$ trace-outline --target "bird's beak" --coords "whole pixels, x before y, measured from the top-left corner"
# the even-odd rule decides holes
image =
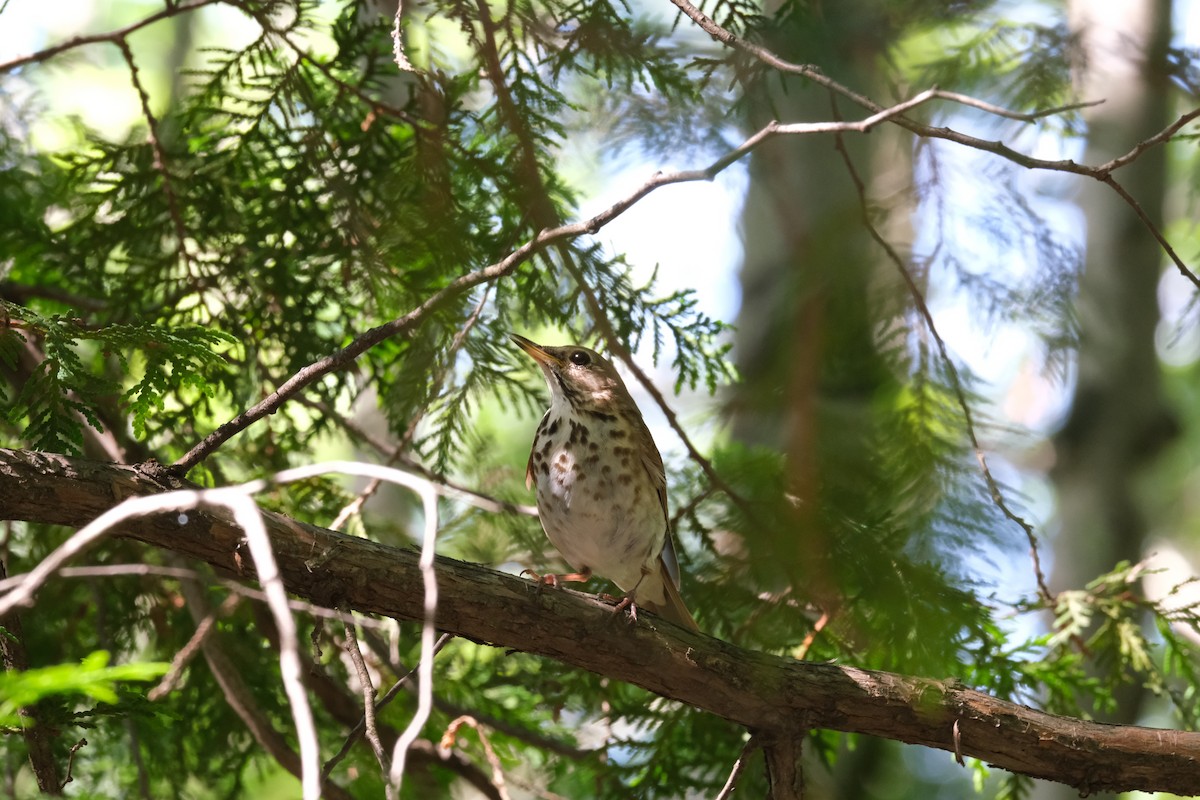
[[[558,366],[562,363],[560,359],[548,352],[541,346],[524,337],[510,332],[508,335],[511,340],[542,366],[549,367]]]

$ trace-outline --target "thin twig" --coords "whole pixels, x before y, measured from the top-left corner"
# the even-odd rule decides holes
[[[1196,276],[1186,268],[1183,261],[1158,227],[1141,206],[1110,173],[1101,180],[1114,190],[1133,210],[1139,219],[1163,249],[1184,277],[1192,280],[1200,289],[1200,283],[1197,283]]]
[[[814,643],[816,638],[832,619],[831,612],[826,610],[822,612],[820,616],[814,623],[812,627],[803,640],[795,655],[796,660],[804,660],[807,656]]]
[[[66,785],[73,781],[72,769],[74,760],[77,753],[81,748],[88,745],[86,738],[82,738],[69,749],[67,766],[66,771],[66,775],[60,787],[60,792],[65,789]]]
[[[1200,107],[1185,113],[1158,133],[1136,144],[1130,151],[1107,162],[1096,168],[1099,173],[1110,173],[1133,162],[1147,150],[1167,142],[1182,128],[1200,116]]]
[[[396,788],[386,778],[390,769],[389,759],[384,749],[377,730],[375,713],[376,691],[362,654],[353,622],[348,621],[343,625],[346,638],[345,650],[349,655],[356,671],[362,692],[364,713],[363,718],[364,734],[379,764],[385,780],[385,794],[388,800],[396,800],[397,796]]]
[[[737,759],[725,784],[714,800],[727,800],[733,796],[738,782],[745,769],[750,757],[760,746],[756,737],[751,735],[745,743]]]
[[[202,581],[213,580],[211,576],[192,569],[146,564],[111,564],[102,566],[74,567],[62,567],[56,574],[61,578],[81,578],[152,575],[169,578]],[[289,598],[289,608],[294,611],[308,614],[315,617],[341,621],[354,620],[361,626],[380,628],[386,626],[385,622],[342,612],[297,599]],[[245,598],[265,602],[266,597],[262,591],[228,579],[215,579],[216,583]],[[28,573],[22,573],[0,581],[0,592],[5,592],[24,581]]]
[[[296,626],[287,604],[287,596],[260,509],[251,497],[239,487],[232,490],[209,490],[210,498],[221,498],[231,510],[236,521],[245,532],[247,545],[253,560],[257,577],[267,596],[267,606],[270,610],[278,631],[281,678],[291,709],[300,749],[303,800],[317,800],[322,795],[319,774],[319,744],[313,715],[302,681],[302,671]]]
[[[1157,134],[1139,143],[1128,153],[1099,166],[1087,166],[1070,159],[1050,160],[1034,158],[1011,148],[999,141],[991,141],[968,135],[950,128],[929,126],[902,115],[892,116],[889,121],[922,138],[942,139],[974,149],[994,154],[1026,168],[1065,172],[1086,176],[1110,185],[1129,203],[1131,199],[1107,179],[1113,170],[1127,165],[1152,147],[1166,142],[1183,126],[1200,115],[1200,108],[1189,112]],[[883,111],[884,107],[825,75],[814,65],[790,63],[762,46],[748,42],[722,27],[687,0],[670,0],[673,4],[715,39],[752,56],[779,71],[804,77],[867,110],[876,113]],[[1172,248],[1166,251],[1182,275],[1200,290],[1200,279],[1178,256]],[[1145,215],[1138,213],[1139,218],[1160,243],[1165,240],[1156,224]],[[938,94],[942,98],[962,103],[963,96],[948,92]],[[997,113],[995,108],[975,100],[967,105]],[[1016,111],[1000,115],[1013,118]],[[1036,112],[1041,117],[1047,112]]]
[[[197,626],[191,638],[176,654],[172,661],[169,671],[163,678],[147,695],[147,699],[153,702],[160,699],[174,690],[186,666],[200,650],[214,629],[216,621],[231,614],[237,606],[241,599],[236,593],[231,593],[218,608],[207,613]]]
[[[417,71],[405,53],[402,26],[404,11],[404,0],[397,0],[392,34],[393,44],[393,58],[397,68],[403,72],[413,72]]]
[[[948,100],[958,104],[978,109],[992,115],[1024,122],[1033,122],[1048,117],[1072,111],[1098,106],[1106,103],[1104,99],[1071,103],[1030,112],[1019,112],[986,102],[969,95],[938,89],[934,89],[935,96],[940,99]]]
[[[1029,544],[1032,562],[1039,593],[1048,604],[1053,604],[1054,596],[1049,589],[1040,561],[1038,539],[1032,525],[1010,508],[1005,499],[998,483],[992,474],[985,454],[977,435],[972,413],[958,369],[936,325],[932,314],[904,259],[880,232],[870,217],[865,185],[840,135],[835,142],[835,147],[840,154],[858,194],[863,224],[872,238],[884,251],[901,276],[913,302],[938,349],[939,356],[948,373],[956,400],[962,412],[966,431],[994,504],[999,508],[1005,517],[1019,526],[1025,534]]]
[[[325,763],[322,769],[322,781],[327,780],[333,769],[344,759],[365,730],[365,717],[360,719],[357,725],[350,731],[338,752]],[[375,712],[380,711],[390,703],[404,686],[412,680],[420,668],[420,664],[399,678],[378,702],[375,706]],[[450,634],[443,634],[435,644],[432,654],[435,658],[454,637]]]
[[[451,722],[444,733],[438,748],[446,752],[453,748],[459,728],[466,725],[472,728],[479,737],[492,772],[492,783],[499,797],[503,800],[509,799],[502,767],[486,733],[475,718],[469,715],[462,715]]]
[[[468,715],[494,730],[548,752],[575,760],[592,759],[603,752],[600,750],[582,750],[563,741],[524,727],[504,718],[493,716],[482,711],[457,704],[434,694],[434,708],[448,716],[459,716]],[[412,675],[412,671],[394,659],[387,646],[378,636],[369,631],[364,631],[364,638],[371,651],[396,674]],[[379,706],[380,709],[392,698],[398,689],[411,685],[402,681],[392,688]],[[445,642],[440,639],[435,651],[439,651]]]
[[[361,334],[345,347],[300,369],[266,398],[220,426],[193,447],[172,466],[172,471],[181,474],[194,467],[230,438],[255,422],[275,412],[292,397],[319,378],[348,366],[369,349],[389,338],[413,330],[433,313],[468,290],[510,275],[531,257],[553,245],[586,235],[595,234],[655,190],[672,184],[711,180],[730,165],[782,130],[790,130],[792,135],[837,132],[863,132],[885,120],[902,118],[895,115],[912,106],[914,101],[927,102],[931,97],[919,95],[892,108],[878,110],[873,116],[858,122],[817,123],[786,128],[772,122],[729,153],[717,159],[705,168],[666,173],[657,172],[628,195],[586,220],[567,224],[545,226],[534,236],[504,258],[486,267],[464,274],[433,294],[406,314]],[[669,423],[709,478],[724,491],[731,491],[708,462],[691,443],[673,413],[667,413]],[[607,340],[611,349],[620,357],[625,348],[616,338],[610,325],[604,326],[602,307],[591,295],[589,302],[599,324],[608,329]],[[666,402],[647,376],[626,354],[622,359],[661,406]],[[577,280],[582,278],[572,263],[568,264]],[[586,298],[591,293],[584,284]]]
[[[66,51],[91,44],[104,42],[117,43],[136,31],[165,19],[225,1],[226,0],[200,0],[196,2],[176,5],[169,3],[164,9],[123,28],[101,34],[78,36],[61,43],[25,56],[18,57],[7,62],[0,63],[0,73],[5,73],[26,65],[46,61]]]
[[[419,671],[420,688],[416,713],[395,744],[389,778],[398,791],[402,781],[407,751],[429,717],[432,705],[432,669],[438,588],[433,566],[438,525],[438,487],[428,480],[391,468],[355,462],[340,462],[336,461],[291,469],[278,473],[273,480],[282,483],[309,478],[332,472],[368,477],[377,477],[409,488],[420,496],[423,504],[424,526],[419,564],[424,593],[424,599]]]

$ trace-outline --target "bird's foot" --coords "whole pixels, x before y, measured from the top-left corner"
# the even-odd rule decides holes
[[[637,610],[637,606],[634,601],[631,593],[619,598],[605,593],[598,596],[603,601],[615,604],[612,610],[613,615],[617,615],[628,608],[628,616],[627,620],[629,624],[636,624],[638,617]]]
[[[519,573],[523,576],[530,575],[537,584],[537,590],[539,594],[544,587],[548,585],[554,588],[560,588],[560,584],[568,582],[585,582],[591,578],[591,569],[585,569],[581,572],[562,574],[539,574],[531,569],[526,569]]]

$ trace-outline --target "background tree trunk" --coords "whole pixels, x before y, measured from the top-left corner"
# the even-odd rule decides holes
[[[1056,440],[1057,462],[1052,474],[1057,489],[1059,526],[1051,582],[1053,590],[1076,589],[1125,560],[1136,562],[1142,557],[1147,527],[1135,484],[1140,468],[1157,455],[1175,432],[1176,422],[1162,394],[1154,337],[1159,315],[1157,292],[1163,257],[1159,244],[1111,188],[1092,181],[1081,187],[1079,202],[1087,221],[1086,260],[1076,303],[1080,337],[1077,378],[1070,414]],[[1077,87],[1080,98],[1105,102],[1086,111],[1089,138],[1085,161],[1102,163],[1161,130],[1169,120],[1166,51],[1170,36],[1171,4],[1168,0],[1133,0],[1113,4],[1076,0],[1069,4],[1071,26],[1078,39]],[[1165,150],[1158,147],[1118,177],[1152,220],[1161,225],[1165,180]],[[1139,718],[1144,693],[1133,685],[1118,693],[1119,708],[1110,721],[1133,722]],[[1039,797],[1066,799],[1074,794],[1059,787],[1047,785]]]
[[[750,180],[742,217],[744,256],[740,274],[744,306],[737,323],[736,355],[743,380],[732,409],[735,434],[745,444],[778,448],[786,455],[788,488],[795,500],[790,521],[779,529],[765,528],[748,544],[753,566],[764,583],[808,606],[813,619],[835,614],[841,600],[833,535],[825,523],[830,513],[851,518],[863,506],[861,494],[887,492],[873,476],[872,415],[880,390],[892,382],[874,342],[877,309],[870,299],[879,264],[877,248],[862,227],[863,201],[846,160],[850,160],[872,194],[872,173],[882,150],[892,157],[888,169],[903,172],[906,185],[912,165],[907,148],[888,148],[896,142],[885,130],[866,136],[826,136],[771,140],[755,151],[750,163]],[[765,37],[767,45],[784,58],[821,64],[827,74],[863,93],[875,94],[874,67],[895,32],[877,2],[853,2],[826,17],[816,7],[775,27]],[[857,118],[861,112],[820,87],[793,76],[768,74],[748,94],[746,129],[755,131],[773,119],[806,120]],[[812,787],[809,796],[859,797],[885,759],[838,759],[830,789]],[[825,771],[814,758],[809,774]]]

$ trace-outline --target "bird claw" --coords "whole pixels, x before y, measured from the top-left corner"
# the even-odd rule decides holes
[[[631,625],[636,624],[638,619],[637,607],[631,595],[626,595],[620,598],[604,593],[598,597],[606,602],[615,603],[612,612],[615,616],[628,609],[628,617],[627,622]]]
[[[537,592],[540,594],[544,587],[548,585],[556,589],[560,588],[562,583],[567,582],[584,582],[590,579],[591,575],[590,571],[566,574],[539,574],[531,569],[524,569],[520,574],[521,576],[530,575],[537,584]]]
[[[555,588],[559,588],[558,576],[553,574],[542,575],[531,569],[525,569],[519,574],[522,576],[529,575],[535,583],[536,588],[535,592],[539,597],[547,584]]]

